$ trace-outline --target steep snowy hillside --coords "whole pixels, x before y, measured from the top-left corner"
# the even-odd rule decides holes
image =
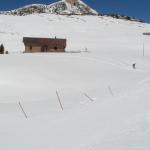
[[[94,10],[90,8],[90,7],[80,0],[63,0],[49,5],[39,4],[34,4],[23,7],[15,10],[3,12],[0,12],[1,14],[22,15],[26,15],[38,13],[48,13],[53,14],[70,15],[68,14],[75,15],[98,15],[98,13]]]
[[[149,99],[150,95],[150,37],[141,34],[150,31],[150,25],[141,23],[114,19],[114,18],[98,16],[70,16],[42,14],[34,14],[26,16],[18,16],[0,15],[0,42],[4,44],[5,48],[9,53],[9,55],[0,55],[0,149],[5,150],[75,150],[150,150],[150,103]],[[49,53],[23,54],[24,46],[22,41],[24,36],[41,37],[58,37],[67,39],[67,53]],[[136,63],[136,69],[132,68],[132,63]],[[145,50],[145,55],[143,58],[143,42]]]

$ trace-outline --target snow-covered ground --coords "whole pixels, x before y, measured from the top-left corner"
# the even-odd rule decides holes
[[[150,25],[134,22],[113,19],[108,17],[94,16],[62,16],[43,14],[38,15],[20,16],[8,16],[0,15],[0,42],[4,44],[5,48],[11,54],[0,56],[0,149],[7,150],[51,150],[126,150],[150,150],[150,103],[149,99],[150,95],[150,37],[143,37],[141,33],[150,31]],[[22,41],[23,36],[48,37],[52,37],[67,38],[67,53],[51,53],[23,54],[24,48]],[[143,58],[143,42],[145,46],[145,55]],[[136,69],[131,68],[133,63],[136,63]],[[60,106],[59,98],[63,107],[63,112]],[[22,108],[23,108],[27,116],[23,113]]]

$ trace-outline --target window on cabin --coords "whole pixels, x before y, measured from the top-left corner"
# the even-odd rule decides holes
[[[32,50],[32,46],[30,46],[30,50]]]
[[[56,45],[54,48],[56,52],[58,48],[57,47]]]

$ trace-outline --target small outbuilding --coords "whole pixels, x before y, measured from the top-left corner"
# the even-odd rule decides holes
[[[42,38],[28,37],[24,37],[23,40],[23,42],[25,46],[25,52],[27,53],[42,52],[65,52],[66,46],[66,41],[68,40],[64,39],[59,39],[55,37],[56,38]]]
[[[147,32],[143,33],[143,35],[147,35],[150,36],[150,32],[145,33]]]

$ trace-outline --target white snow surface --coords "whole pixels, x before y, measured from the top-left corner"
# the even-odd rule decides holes
[[[140,23],[114,19],[108,17],[92,16],[64,16],[43,14],[25,16],[16,16],[0,15],[0,42],[4,44],[5,50],[9,51],[9,55],[1,55],[0,58],[0,143],[0,149],[5,150],[87,150],[150,150],[150,48],[150,37],[143,37],[141,33],[150,31],[150,25]],[[47,53],[23,54],[24,48],[22,40],[24,36],[41,37],[55,37],[67,39],[67,53]],[[58,94],[63,107],[62,112],[56,90]],[[19,101],[27,116],[27,119],[19,105]],[[143,58],[143,42],[145,47],[145,55]],[[133,63],[136,63],[136,69],[131,68]]]

